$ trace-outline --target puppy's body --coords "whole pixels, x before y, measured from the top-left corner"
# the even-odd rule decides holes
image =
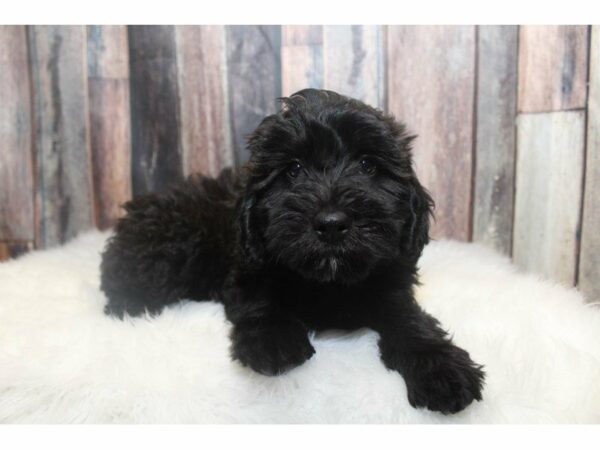
[[[101,270],[101,285],[109,300],[105,312],[121,317],[125,314],[134,316],[146,312],[159,313],[164,306],[186,298],[202,300],[223,298],[224,286],[233,266],[237,234],[235,223],[235,207],[239,192],[237,177],[230,169],[225,169],[216,180],[195,174],[179,186],[164,194],[150,194],[139,196],[125,204],[126,216],[117,222],[114,234],[103,255]]]
[[[152,194],[136,198],[126,205],[127,216],[120,220],[104,254],[102,266],[102,288],[108,297],[107,312],[118,316],[160,312],[164,305],[184,299],[217,299],[224,303],[227,318],[233,323],[231,357],[267,376],[281,373],[303,363],[315,352],[308,339],[309,330],[371,328],[379,332],[381,357],[387,368],[401,372],[406,382],[410,404],[448,413],[459,411],[481,396],[483,373],[465,351],[453,345],[436,320],[421,310],[412,294],[417,278],[416,263],[427,240],[432,201],[415,176],[409,148],[412,138],[391,117],[360,102],[328,91],[304,90],[284,101],[284,110],[265,119],[249,139],[250,161],[238,174],[226,169],[217,179],[195,176],[166,194]]]

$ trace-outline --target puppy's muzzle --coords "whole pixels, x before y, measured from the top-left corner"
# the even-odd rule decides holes
[[[322,211],[314,217],[314,228],[320,240],[330,243],[337,243],[343,240],[349,229],[350,225],[350,219],[347,214],[341,211]]]

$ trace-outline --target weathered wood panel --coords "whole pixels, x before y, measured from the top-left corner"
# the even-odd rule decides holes
[[[281,26],[226,26],[228,80],[229,90],[231,130],[235,162],[240,165],[247,160],[249,156],[246,150],[246,138],[256,127],[266,115],[274,113],[278,107],[276,100],[281,95]]]
[[[128,45],[126,26],[88,26],[87,31],[88,77],[91,149],[95,200],[96,225],[101,229],[109,228],[124,213],[120,206],[131,197],[131,150]]]
[[[382,26],[324,26],[323,40],[324,88],[359,99],[372,106],[384,108],[384,64]]]
[[[513,210],[516,114],[518,41],[518,26],[480,26],[478,31],[477,86],[476,145],[476,160],[474,177],[473,234],[473,241],[483,243],[507,255],[511,253]]]
[[[315,25],[284,25],[282,29],[281,50],[282,72],[282,92],[285,97],[305,88],[323,88],[324,84],[323,51],[323,27]]]
[[[389,109],[398,119],[406,122],[409,129],[419,135],[415,143],[414,157],[417,172],[422,182],[431,192],[436,204],[436,220],[432,228],[432,236],[453,238],[466,241],[470,239],[472,154],[473,148],[473,110],[475,54],[475,28],[471,26],[431,26],[423,27],[401,26],[389,26],[388,31],[388,98]]]
[[[128,31],[130,54],[131,101],[132,177],[132,189],[134,195],[150,191],[160,191],[183,179],[183,173],[180,134],[180,118],[178,100],[178,90],[175,31],[173,26],[129,26]]]
[[[32,241],[21,241],[23,242],[12,241],[6,242],[0,241],[0,262],[5,261],[16,258],[32,250],[34,246]]]
[[[579,111],[537,114],[521,114],[518,119],[515,214],[513,252],[514,261],[521,267],[569,285],[575,282],[576,263],[584,156],[584,133],[585,113]]]
[[[40,247],[58,244],[93,226],[93,194],[91,178],[88,118],[88,102],[86,50],[86,29],[82,26],[31,26],[29,30],[29,48],[34,101],[35,129],[36,177],[38,181],[36,203],[39,216],[36,242]]]
[[[590,68],[587,131],[587,155],[581,246],[578,283],[588,301],[600,301],[600,166],[600,26],[594,26],[592,30],[590,56]]]
[[[33,178],[32,169],[30,86],[27,53],[26,31],[24,26],[0,26],[0,175],[0,240],[34,240]]]
[[[227,89],[225,41],[225,31],[223,26],[176,26],[176,33],[179,91],[181,119],[182,123],[181,136],[184,169],[185,173],[199,172],[216,176],[222,168],[232,165],[233,161],[231,146]]]
[[[581,108],[585,107],[586,101],[587,55],[587,26],[520,26],[519,53],[519,96],[518,105],[520,112],[543,112]]]

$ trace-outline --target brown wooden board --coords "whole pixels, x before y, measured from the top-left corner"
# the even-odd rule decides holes
[[[5,261],[16,258],[32,250],[33,248],[33,241],[0,241],[0,262]]]
[[[467,241],[470,237],[472,156],[473,150],[473,110],[475,74],[475,27],[469,26],[388,26],[388,97],[389,110],[400,120],[406,122],[408,129],[418,135],[414,148],[414,157],[417,173],[421,181],[430,191],[436,203],[436,220],[432,228],[432,236],[451,238]]]
[[[33,175],[32,171],[31,112],[30,85],[27,56],[26,30],[24,26],[0,26],[0,168],[0,240],[34,240]]]
[[[518,106],[519,112],[545,112],[580,108],[584,108],[586,103],[586,94],[588,31],[587,26],[521,26],[519,42],[519,93]]]
[[[577,258],[577,236],[579,232],[579,224],[584,156],[585,113],[581,111],[569,111],[518,115],[515,213],[513,248],[513,258],[520,267],[558,281],[570,286],[574,284]]]
[[[91,147],[95,201],[96,224],[101,230],[112,226],[117,218],[123,214],[123,210],[120,206],[131,197],[131,146],[128,47],[127,32],[126,26],[87,26],[88,78]]]
[[[241,164],[247,160],[249,156],[246,149],[246,138],[256,127],[265,116],[273,113],[279,108],[276,98],[281,97],[281,26],[226,26],[228,82],[228,91],[230,106],[230,114],[232,142],[235,160],[236,164]]]
[[[233,164],[229,118],[226,65],[225,30],[223,26],[176,26],[179,96],[182,127],[181,138],[185,174],[199,172],[215,176],[224,168]]]
[[[591,36],[589,90],[587,127],[587,150],[583,216],[579,270],[579,285],[587,300],[593,302],[600,301],[600,150],[600,26],[593,26]]]
[[[132,189],[134,195],[150,191],[162,191],[174,183],[183,180],[183,172],[180,135],[180,119],[178,99],[177,70],[175,33],[174,26],[128,26],[130,58],[130,74],[132,161]]]
[[[323,27],[315,25],[283,25],[282,30],[281,64],[282,72],[282,92],[284,96],[288,96],[302,89],[309,88],[324,88],[323,49]]]
[[[383,26],[366,26],[354,25],[350,26],[336,25],[334,26],[324,26],[323,42],[324,78],[324,88],[362,100],[373,107],[384,108],[384,89]]]
[[[473,231],[473,241],[480,242],[508,255],[511,251],[512,239],[516,118],[518,26],[480,26],[478,32],[476,136],[476,158],[474,178]]]
[[[36,243],[42,246],[56,245],[93,226],[93,207],[94,203],[90,167],[86,49],[86,29],[82,26],[32,26],[27,28],[29,33],[29,50],[32,78],[35,132],[36,176],[37,181],[36,204],[38,217]]]

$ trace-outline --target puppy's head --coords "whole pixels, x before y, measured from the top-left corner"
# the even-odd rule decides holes
[[[413,136],[407,135],[405,128],[391,117],[361,102],[330,91],[307,89],[282,100],[282,111],[265,118],[249,139],[250,159],[246,167],[246,184],[240,207],[241,240],[247,257],[258,264],[268,261],[286,267],[308,279],[320,282],[338,282],[349,284],[364,279],[378,263],[392,259],[411,264],[415,264],[428,240],[429,218],[432,206],[432,199],[418,181],[412,167],[410,146]]]

